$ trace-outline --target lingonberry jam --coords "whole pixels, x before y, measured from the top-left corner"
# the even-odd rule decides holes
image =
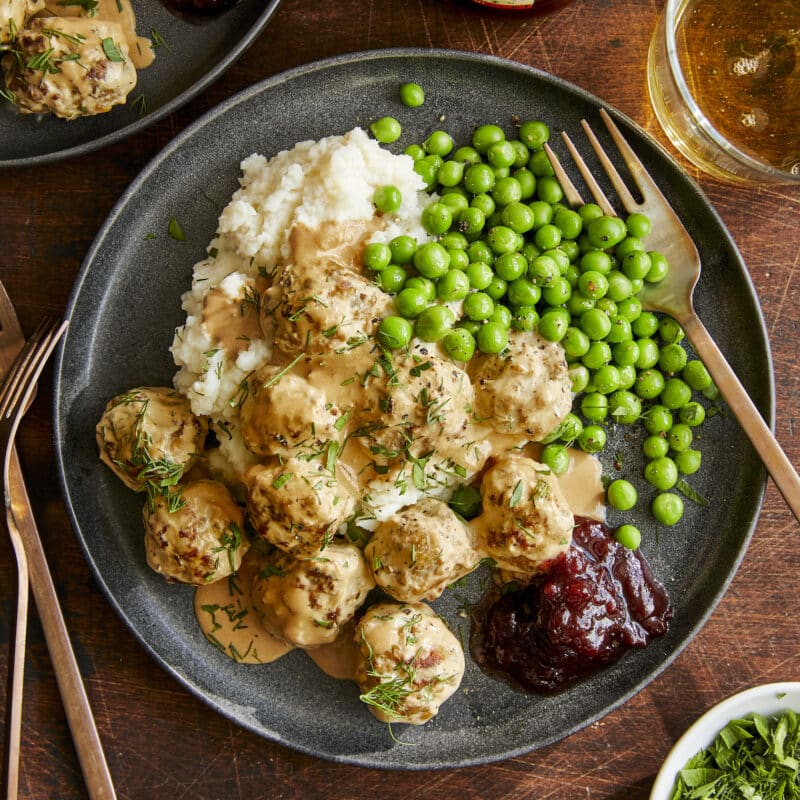
[[[621,546],[603,522],[577,517],[571,548],[554,562],[552,568],[525,588],[486,597],[473,621],[472,649],[476,661],[487,671],[504,677],[525,690],[540,693],[555,692],[617,660],[627,649],[644,646],[651,638],[663,635],[672,616],[671,604],[664,588],[655,578],[641,553]]]

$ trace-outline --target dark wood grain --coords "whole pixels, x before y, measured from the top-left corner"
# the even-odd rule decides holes
[[[799,678],[800,615],[798,526],[770,483],[756,534],[731,587],[709,621],[676,662],[639,695],[601,721],[549,748],[494,765],[442,772],[393,773],[336,765],[291,752],[236,727],[199,702],[152,662],[109,607],[92,578],[61,501],[52,446],[50,379],[46,377],[20,435],[20,451],[56,583],[121,800],[248,798],[405,798],[597,798],[632,800],[646,797],[658,766],[675,739],[703,709],[740,688],[761,682]],[[544,17],[497,15],[458,0],[286,0],[254,46],[219,80],[189,106],[132,139],[84,158],[0,173],[0,276],[17,308],[25,331],[30,332],[44,312],[62,313],[81,262],[107,212],[141,167],[182,128],[221,100],[264,77],[317,58],[352,51],[393,46],[427,46],[471,50],[510,58],[548,71],[593,92],[626,113],[671,149],[654,119],[647,96],[645,70],[648,41],[662,3],[658,0],[578,0]],[[791,188],[730,186],[705,176],[684,162],[728,226],[750,270],[771,339],[777,388],[777,433],[794,464],[800,462],[798,420],[800,340],[796,310],[800,301],[800,191]],[[30,800],[80,800],[86,796],[36,614],[30,623],[20,797]],[[0,536],[0,639],[7,643],[14,585],[12,553],[5,536]],[[0,669],[5,670],[6,648],[1,648]]]

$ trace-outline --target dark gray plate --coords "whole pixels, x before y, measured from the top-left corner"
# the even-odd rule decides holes
[[[206,115],[180,136],[142,172],[116,206],[88,254],[69,306],[71,324],[58,365],[56,401],[57,448],[66,500],[87,556],[112,605],[162,666],[218,711],[258,734],[313,755],[363,765],[415,769],[474,764],[508,757],[559,740],[621,705],[665,668],[707,619],[737,568],[755,524],[766,476],[752,449],[729,414],[717,416],[704,428],[704,469],[694,486],[711,501],[709,507],[690,507],[679,527],[658,530],[644,515],[636,518],[645,534],[643,550],[674,600],[676,614],[668,634],[593,678],[553,697],[528,696],[488,678],[470,661],[461,690],[431,723],[419,728],[395,725],[395,733],[414,746],[399,745],[359,702],[355,685],[327,678],[299,651],[269,666],[236,665],[205,642],[193,619],[191,588],[168,585],[145,566],[140,497],[129,492],[98,460],[93,430],[108,398],[134,385],[168,383],[174,371],[168,351],[174,327],[183,322],[179,296],[189,287],[192,267],[214,233],[217,215],[237,187],[239,160],[255,151],[269,156],[304,139],[341,133],[390,112],[405,125],[398,148],[421,139],[442,124],[464,141],[477,123],[496,122],[510,130],[513,117],[547,119],[554,129],[579,133],[582,115],[602,126],[597,114],[601,101],[569,84],[529,68],[485,56],[448,51],[392,50],[342,57],[293,70],[251,88]],[[664,152],[628,120],[610,109],[696,240],[705,264],[697,298],[698,310],[764,414],[772,416],[773,392],[769,349],[757,299],[736,247],[706,199]],[[428,102],[417,110],[406,109],[398,102],[398,84],[413,78],[428,88]],[[452,591],[434,605],[465,638],[469,627],[456,613],[460,598]],[[609,458],[620,449],[633,461],[641,445],[629,432],[608,448]],[[184,224],[189,241],[180,244],[167,236],[168,221],[174,216]]]
[[[280,0],[239,0],[234,7],[216,16],[175,17],[159,0],[134,0],[138,34],[152,38],[152,31],[156,30],[165,43],[157,47],[155,63],[138,73],[138,82],[125,105],[116,107],[106,114],[68,121],[49,115],[38,116],[20,114],[5,100],[0,101],[0,167],[17,167],[50,162],[76,155],[85,154],[122,139],[154,123],[183,105],[220,76],[254,40],[278,7]],[[135,100],[142,95],[144,101]]]

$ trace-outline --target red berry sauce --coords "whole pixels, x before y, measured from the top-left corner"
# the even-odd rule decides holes
[[[615,661],[629,648],[642,647],[652,638],[663,635],[672,616],[671,604],[664,588],[653,576],[649,566],[639,551],[630,550],[617,543],[607,525],[598,521],[577,517],[571,548],[554,562],[552,568],[525,588],[486,598],[473,623],[472,649],[477,662],[488,672],[498,674],[525,690],[540,693],[555,692]]]

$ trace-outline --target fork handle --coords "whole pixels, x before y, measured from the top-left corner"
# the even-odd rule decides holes
[[[739,380],[703,324],[695,314],[690,314],[679,321],[698,355],[705,364],[727,404],[745,432],[796,519],[800,522],[800,477]]]
[[[92,712],[61,610],[42,544],[32,515],[19,460],[16,451],[12,451],[9,472],[10,495],[14,498],[11,509],[24,542],[29,567],[31,588],[50,655],[68,723],[89,796],[93,800],[116,800],[116,795]]]

